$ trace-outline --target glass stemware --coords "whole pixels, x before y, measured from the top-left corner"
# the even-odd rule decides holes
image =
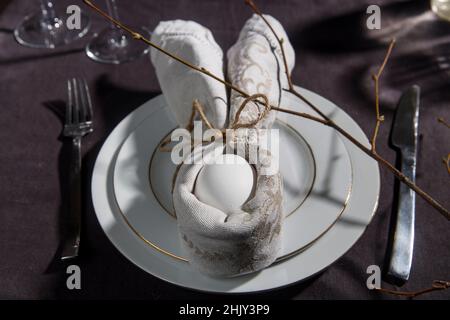
[[[69,15],[65,13],[61,13],[56,10],[53,1],[47,0],[40,0],[40,11],[25,17],[18,27],[14,31],[14,36],[19,43],[26,46],[38,48],[56,48],[70,43],[82,37],[88,32],[90,25],[90,21],[89,17],[80,11],[80,28],[70,29],[68,28],[64,17],[69,17]]]
[[[140,57],[149,51],[149,46],[139,41],[134,40],[122,30],[112,23],[110,23],[109,27],[97,34],[93,38],[86,48],[86,52],[87,56],[96,61],[104,63],[118,64],[130,61]],[[116,0],[106,0],[107,7],[109,15],[118,21],[119,18]],[[142,29],[144,33],[148,33],[147,29]]]
[[[432,11],[442,18],[447,20],[450,21],[450,0],[431,0],[431,7]]]

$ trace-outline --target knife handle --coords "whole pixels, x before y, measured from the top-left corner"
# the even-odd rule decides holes
[[[74,258],[78,256],[78,252],[80,240],[81,218],[81,173],[81,137],[75,137],[72,141],[70,162],[69,181],[69,192],[70,196],[69,201],[69,210],[67,218],[67,232],[63,241],[61,259],[65,260],[66,259]]]
[[[400,182],[398,203],[397,218],[394,236],[392,252],[389,267],[388,274],[404,281],[408,280],[412,262],[414,238],[415,208],[415,193],[407,186],[403,183]],[[401,170],[404,175],[408,177],[411,181],[415,182],[416,162],[416,157],[414,153],[407,150],[402,150],[402,159]]]

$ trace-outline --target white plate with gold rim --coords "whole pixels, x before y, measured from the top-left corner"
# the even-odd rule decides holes
[[[294,239],[304,239],[303,246],[301,241],[288,242],[284,254],[289,254],[310,244],[307,249],[258,273],[230,279],[214,279],[200,274],[185,261],[179,247],[175,221],[163,208],[170,210],[170,203],[160,197],[159,202],[154,195],[164,193],[164,185],[155,192],[155,188],[150,186],[149,180],[150,160],[157,145],[170,129],[166,126],[170,118],[164,108],[165,100],[160,96],[153,99],[132,113],[117,126],[106,141],[99,154],[94,170],[92,184],[92,191],[94,206],[100,223],[111,241],[127,258],[151,274],[172,283],[194,289],[216,292],[248,292],[266,290],[290,284],[304,279],[322,270],[346,252],[362,233],[369,222],[375,209],[378,197],[379,183],[379,175],[377,163],[372,160],[346,141],[342,141],[349,154],[342,152],[341,140],[318,139],[312,140],[323,145],[323,149],[338,153],[342,163],[339,171],[340,181],[348,181],[343,188],[347,192],[341,192],[338,201],[328,201],[335,204],[340,203],[344,210],[336,211],[336,218],[329,223],[317,239],[317,231],[308,233],[309,228],[301,224],[298,229],[306,230]],[[367,139],[354,121],[332,103],[309,91],[301,90],[304,94],[363,143],[367,144]],[[314,136],[314,127],[309,120],[293,117],[283,117],[284,123],[279,127],[286,134],[292,134],[289,127],[301,129],[302,142],[297,138],[297,151],[305,150],[307,128],[311,127],[310,137]],[[297,225],[290,221],[302,221],[302,209],[307,207],[309,198],[320,195],[303,188],[297,195],[306,199],[286,220],[286,229],[296,230]],[[297,99],[286,93],[283,98],[282,106],[298,110],[312,112]],[[307,143],[311,151],[317,176],[311,186],[322,183],[324,167],[317,162],[312,145]],[[150,127],[159,127],[153,140],[145,138],[145,133]],[[306,183],[312,179],[308,174],[302,176],[300,171],[301,181]],[[347,180],[341,178],[346,169],[345,162],[350,170]],[[302,168],[307,167],[308,156],[303,156]],[[327,183],[333,184],[334,180],[332,176]],[[154,203],[149,205],[149,199],[153,198]],[[150,144],[148,150],[141,146]],[[294,201],[287,205],[295,207]],[[164,214],[154,215],[159,210]],[[293,158],[301,156],[299,151]],[[150,120],[160,120],[164,118],[167,122]],[[350,161],[343,161],[349,156]],[[351,196],[348,200],[351,185]],[[161,224],[164,219],[167,224]],[[318,168],[321,172],[319,177]]]
[[[283,248],[277,260],[282,260],[302,251],[327,231],[339,217],[350,197],[352,180],[351,163],[346,149],[337,133],[332,129],[321,124],[298,118],[291,120],[290,126],[278,120],[273,127],[279,133],[279,166],[283,179],[283,204],[285,219],[282,234]],[[147,107],[157,109],[151,116],[144,119],[136,129],[126,138],[119,151],[114,170],[114,190],[117,202],[123,217],[132,228],[150,247],[181,261],[186,261],[187,258],[179,240],[176,220],[173,208],[171,191],[173,178],[177,165],[172,162],[170,152],[161,151],[159,146],[176,125],[166,107],[155,100]]]

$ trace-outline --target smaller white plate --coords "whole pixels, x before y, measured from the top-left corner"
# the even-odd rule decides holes
[[[283,176],[283,184],[284,188],[283,201],[283,208],[285,216],[290,216],[298,209],[310,193],[316,178],[316,163],[310,145],[300,136],[296,130],[282,122],[277,121],[273,128],[279,130],[279,139],[281,143],[282,155],[280,162],[281,171]],[[172,178],[177,167],[172,162],[170,153],[162,151],[156,147],[150,161],[150,186],[154,195],[166,212],[175,217],[172,194]]]
[[[343,211],[350,196],[352,176],[351,162],[344,146],[335,131],[325,126],[312,122],[293,122],[290,126],[277,121],[273,129],[279,129],[280,145],[280,171],[283,177],[285,213],[287,217],[283,227],[283,248],[277,260],[285,259],[300,252],[324,234],[337,220]],[[170,153],[160,151],[158,147],[175,125],[166,108],[162,108],[146,119],[127,137],[119,152],[114,171],[114,189],[118,205],[130,226],[150,247],[181,261],[188,260],[179,240],[177,226],[172,209],[171,192],[173,176],[177,166],[171,161]]]

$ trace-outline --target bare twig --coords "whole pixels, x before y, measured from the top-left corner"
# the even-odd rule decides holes
[[[297,91],[294,86],[290,85],[287,91],[299,98],[320,115],[324,120],[322,123],[333,128],[358,147],[358,148],[369,156],[377,161],[393,173],[395,177],[404,183],[437,210],[450,221],[450,212],[437,201],[413,182],[393,165],[382,157],[376,153],[374,146],[378,130],[379,125],[383,118],[379,114],[379,98],[377,98],[377,120],[376,131],[372,140],[372,144],[370,149],[366,147],[358,141],[350,134],[322,112],[311,102]],[[246,3],[251,7],[253,11],[263,19],[270,29],[280,45],[281,52],[285,61],[286,55],[283,44],[283,40],[279,37],[269,23],[264,17],[256,5],[253,0],[246,0]],[[382,73],[387,63],[394,45],[396,41],[392,41],[389,47],[383,62],[375,76],[376,80],[376,87],[378,87],[378,80]],[[288,78],[288,83],[292,84],[291,75],[286,68],[286,74]],[[376,96],[379,96],[377,88],[376,90]]]
[[[450,124],[445,121],[442,117],[440,117],[437,119],[439,123],[443,124],[445,126],[450,129]]]
[[[203,107],[197,99],[193,101],[191,114],[187,124],[185,128],[187,130],[191,133],[194,128],[194,123],[196,114],[198,113],[201,119],[209,129],[214,129],[210,122],[209,121],[204,111]],[[171,152],[173,148],[167,146],[171,141],[171,137],[169,136],[164,139],[159,146],[159,149],[163,152]]]
[[[442,159],[443,162],[446,167],[448,174],[450,174],[450,153],[446,155],[448,156],[447,157]],[[441,117],[440,117],[437,119],[439,123],[443,124],[445,126],[450,129],[450,124],[449,124]]]
[[[371,141],[372,152],[376,153],[376,141],[380,125],[384,120],[384,116],[380,114],[380,110],[379,87],[379,80],[392,52],[392,50],[395,44],[395,39],[393,39],[390,44],[386,54],[383,62],[377,73],[372,75],[372,78],[374,82],[375,92],[375,100],[376,118],[376,122],[375,127]]]
[[[274,36],[280,47],[280,52],[281,50],[282,57],[284,64],[285,74],[287,78],[288,84],[288,88],[284,90],[294,95],[299,98],[309,106],[313,110],[323,118],[326,122],[331,121],[323,112],[296,90],[293,84],[292,77],[291,73],[290,73],[288,68],[287,59],[284,47],[284,40],[278,36],[276,32],[257,6],[253,0],[245,0],[245,3],[250,6],[253,11],[262,19],[269,28]],[[272,109],[296,115],[298,115],[292,112],[286,112],[286,110],[274,108]],[[315,119],[309,119],[311,120],[318,121]]]
[[[267,20],[259,9],[256,5],[252,0],[245,0],[245,3],[250,6],[255,13],[260,16],[275,36],[279,45],[281,50],[284,51],[284,41],[283,39],[278,37],[275,31],[272,26]],[[288,66],[286,54],[282,54],[283,61],[285,72],[287,78],[289,89],[293,89],[293,85]]]
[[[407,185],[445,217],[450,221],[450,212],[437,201],[419,187],[404,175],[386,160],[366,147],[353,137],[346,131],[329,118],[312,103],[296,90],[292,84],[291,77],[287,69],[286,73],[291,87],[287,90],[299,98],[320,115],[322,118],[309,114],[290,110],[270,105],[271,109],[305,118],[313,121],[318,122],[333,128],[354,144],[365,153],[380,163],[387,168],[401,181]],[[89,0],[82,0],[89,6],[120,28],[129,33],[137,40],[142,41],[152,47],[186,66],[210,77],[221,83],[245,97],[249,99],[250,95],[244,91],[202,67],[194,65],[187,61],[169,52],[155,44],[119,21],[111,17],[95,5]],[[283,41],[274,33],[279,43],[285,62],[286,58],[283,45]],[[260,15],[267,24],[268,22],[259,10],[255,12]],[[253,1],[249,0],[246,3],[252,4],[252,8],[257,8]],[[258,100],[256,103],[265,104]],[[268,24],[273,32],[273,28]]]
[[[444,164],[446,167],[448,174],[450,174],[450,152],[447,156],[447,157],[442,159]]]
[[[129,33],[134,39],[142,41],[148,45],[168,56],[175,60],[192,69],[202,73],[210,77],[232,89],[239,93],[245,97],[250,96],[237,87],[214,74],[209,71],[205,68],[200,66],[197,66],[193,64],[162,48],[146,38],[141,34],[133,30],[121,22],[117,20],[110,16],[91,1],[89,0],[83,0],[83,2],[96,11],[101,15],[116,25],[116,26]]]
[[[196,113],[196,109],[194,104],[193,102],[190,118],[186,127],[186,128],[190,133],[193,129],[194,127],[194,122]]]
[[[450,281],[434,280],[431,287],[430,288],[422,289],[422,290],[407,292],[409,291],[399,291],[382,288],[375,288],[374,290],[381,292],[404,297],[412,298],[428,293],[435,291],[444,290],[450,288]]]
[[[205,124],[209,129],[213,129],[213,127],[210,123],[208,119],[205,114],[203,107],[198,100],[194,100],[193,105],[193,109],[197,111],[199,113],[200,117]]]

